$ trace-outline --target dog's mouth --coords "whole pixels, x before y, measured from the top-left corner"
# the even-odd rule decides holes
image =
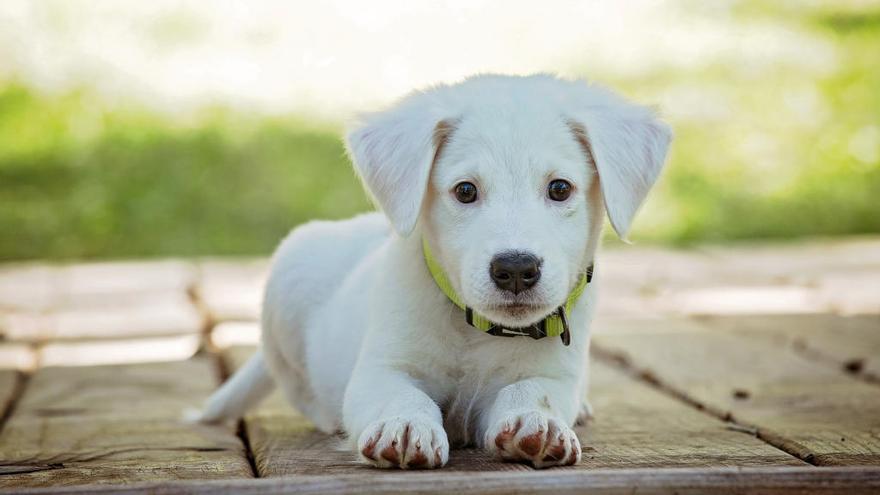
[[[492,305],[489,312],[502,317],[498,323],[502,323],[516,327],[525,327],[544,317],[552,311],[552,309],[547,309],[546,305],[538,304],[532,302],[518,301],[510,301]]]
[[[539,311],[541,308],[538,306],[522,303],[512,303],[503,305],[499,309],[514,318],[521,319],[526,317]]]

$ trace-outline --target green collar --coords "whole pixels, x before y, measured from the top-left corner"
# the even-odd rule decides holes
[[[523,328],[508,328],[494,323],[466,306],[457,294],[430,249],[426,240],[422,238],[422,244],[425,261],[429,271],[437,285],[450,301],[465,312],[467,323],[474,327],[491,335],[512,337],[517,336],[530,336],[536,340],[548,336],[560,336],[565,346],[570,344],[570,334],[567,316],[592,279],[593,265],[589,266],[581,276],[577,284],[568,297],[565,304],[539,322],[529,327]]]

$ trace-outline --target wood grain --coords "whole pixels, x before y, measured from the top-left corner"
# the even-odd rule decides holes
[[[7,370],[0,370],[0,431],[2,431],[3,425],[2,418],[5,418],[8,410],[12,403],[16,389],[18,379],[18,375],[15,371]]]
[[[198,334],[203,326],[202,318],[184,291],[163,293],[150,293],[138,295],[138,299],[131,301],[114,301],[120,296],[111,296],[105,306],[65,308],[42,312],[9,312],[0,315],[0,324],[4,329],[6,340],[32,342],[85,339],[120,338],[190,334]]]
[[[577,429],[583,445],[584,455],[581,465],[573,469],[706,466],[790,466],[805,465],[802,461],[771,446],[749,434],[732,429],[721,420],[701,412],[661,393],[604,364],[593,362],[592,402],[598,416],[586,426]],[[286,405],[282,397],[276,392],[266,403],[245,418],[245,423],[259,473],[263,477],[357,472],[370,477],[382,472],[359,465],[353,453],[342,447],[342,439],[317,432],[306,419]],[[458,449],[451,453],[447,471],[466,471],[531,470],[528,466],[498,462],[483,451],[472,449]],[[229,359],[233,368],[240,367],[253,351],[248,347],[236,347],[229,352]]]
[[[402,494],[407,493],[480,495],[527,494],[539,493],[557,495],[578,494],[605,495],[744,494],[816,494],[863,495],[876,494],[880,488],[880,468],[846,467],[831,469],[818,469],[813,467],[759,468],[700,468],[649,469],[614,469],[580,470],[553,469],[537,472],[454,472],[442,471],[416,472],[394,472],[384,471],[368,480],[357,474],[317,476],[304,476],[249,480],[142,483],[126,486],[94,486],[54,489],[27,490],[21,493],[36,494],[63,494],[80,495],[96,493],[143,494],[158,495],[180,493],[215,495],[233,494]]]
[[[234,262],[219,260],[203,260],[198,265],[198,274],[197,295],[213,322],[238,321],[251,321],[259,319],[260,307],[268,269],[267,259],[239,259]]]
[[[695,409],[594,358],[591,363],[592,384],[589,396],[595,411],[595,419],[577,430],[584,448],[582,468],[691,467],[805,465],[802,461],[761,441],[752,434],[733,428],[722,420]]]
[[[197,407],[216,385],[216,372],[206,358],[174,363],[76,368],[43,368],[33,376],[0,436],[0,488],[20,489],[25,487],[88,484],[116,484],[151,480],[236,478],[251,477],[251,472],[242,444],[230,428],[194,426],[182,423],[180,417],[186,408]]]
[[[654,330],[642,333],[606,333],[596,337],[595,346],[603,355],[614,357],[652,381],[714,413],[755,429],[761,438],[811,463],[819,465],[880,465],[880,388],[854,379],[836,368],[815,362],[786,345],[720,328],[710,332],[678,330],[671,321],[665,330]],[[796,325],[794,319],[781,325]]]
[[[709,317],[704,319],[703,323],[713,329],[740,334],[746,333],[752,338],[764,338],[773,340],[779,345],[790,346],[797,352],[821,362],[833,365],[848,373],[859,375],[880,383],[880,315],[869,315],[845,317],[827,314],[815,315],[767,316],[747,316],[735,318]]]

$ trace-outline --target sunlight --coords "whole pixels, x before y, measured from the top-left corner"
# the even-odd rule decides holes
[[[614,2],[551,0],[540,3],[520,1],[482,1],[414,2],[333,0],[325,2],[207,2],[191,1],[123,2],[107,1],[35,2],[21,1],[4,2],[0,10],[0,57],[8,61],[0,69],[43,89],[58,90],[85,85],[94,86],[106,98],[120,102],[135,97],[157,108],[178,111],[219,103],[272,113],[295,111],[333,118],[375,106],[420,87],[441,82],[451,82],[479,72],[529,73],[546,71],[599,78],[639,74],[665,67],[681,68],[722,62],[756,73],[782,58],[820,73],[834,66],[834,51],[823,42],[775,24],[731,22],[730,4],[701,5],[657,0]]]

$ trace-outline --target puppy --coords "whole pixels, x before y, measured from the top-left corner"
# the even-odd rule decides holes
[[[362,460],[381,468],[439,468],[448,462],[450,444],[480,446],[502,459],[527,463],[537,468],[578,463],[582,448],[571,426],[586,410],[589,323],[596,304],[599,265],[593,264],[606,212],[618,236],[625,237],[634,215],[661,171],[672,132],[649,109],[631,104],[605,89],[544,75],[517,77],[485,75],[411,94],[386,111],[368,115],[347,135],[347,147],[358,173],[383,213],[366,214],[345,221],[308,223],[294,230],[275,252],[262,310],[263,348],[208,400],[201,419],[207,423],[239,417],[273,388],[273,377],[291,403],[325,433],[344,431]]]

